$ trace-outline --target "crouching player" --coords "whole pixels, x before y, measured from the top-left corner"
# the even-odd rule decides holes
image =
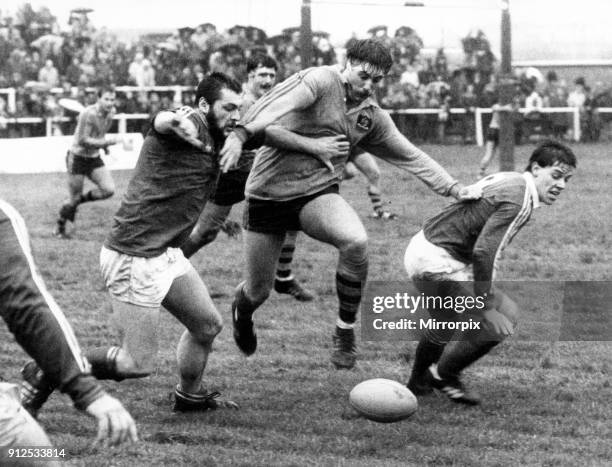
[[[465,389],[460,378],[462,370],[482,357],[514,331],[519,308],[511,299],[492,286],[493,274],[499,254],[530,218],[533,210],[541,204],[551,205],[564,189],[576,166],[576,159],[569,147],[554,141],[545,141],[534,150],[524,173],[504,172],[493,174],[475,184],[482,189],[482,198],[475,201],[462,201],[452,204],[426,222],[423,229],[411,239],[405,254],[405,267],[410,277],[422,292],[429,296],[458,297],[465,296],[487,297],[480,316],[483,330],[467,333],[460,339],[450,330],[426,330],[417,347],[412,372],[407,386],[417,395],[427,394],[434,388],[444,393],[454,402],[475,405],[479,403],[479,399]],[[429,309],[430,314],[437,319],[450,319],[441,310]],[[473,292],[464,287],[466,281],[473,281]],[[445,346],[452,339],[456,341],[445,351]]]

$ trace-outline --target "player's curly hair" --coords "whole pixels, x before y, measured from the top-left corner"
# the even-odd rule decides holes
[[[227,88],[237,93],[241,93],[241,87],[239,83],[228,75],[218,72],[214,72],[204,77],[197,86],[194,103],[197,108],[200,98],[204,98],[211,108],[219,98],[222,90]]]
[[[250,57],[247,61],[247,74],[261,66],[262,67],[275,69],[273,70],[278,71],[278,65],[275,59],[266,54],[262,53],[256,53]]]
[[[364,62],[382,70],[384,73],[388,73],[393,63],[393,60],[389,48],[381,41],[373,39],[367,39],[363,40],[355,40],[351,42],[347,49],[346,55],[348,60],[352,62]]]
[[[535,161],[540,167],[548,167],[553,165],[556,163],[563,163],[575,168],[577,164],[576,157],[571,149],[563,143],[553,140],[546,140],[538,145],[532,154],[525,170],[531,172],[532,165]]]

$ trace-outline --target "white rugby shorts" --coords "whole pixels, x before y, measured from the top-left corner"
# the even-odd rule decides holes
[[[145,307],[159,308],[175,279],[185,274],[194,267],[185,257],[179,248],[169,248],[162,254],[156,257],[148,258],[126,255],[107,248],[103,246],[100,253],[100,269],[107,289],[113,298],[123,302]]]
[[[473,274],[471,265],[466,264],[452,257],[448,251],[430,242],[425,237],[422,229],[411,239],[406,250],[404,258],[404,265],[407,273],[411,280],[418,279],[418,276],[424,273],[435,274],[440,274],[440,280],[469,281],[473,281]]]

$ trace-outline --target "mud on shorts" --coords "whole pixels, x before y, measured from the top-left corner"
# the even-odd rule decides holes
[[[301,230],[301,226],[299,218],[300,213],[303,207],[311,201],[323,195],[339,193],[339,185],[335,184],[331,186],[311,195],[306,196],[286,201],[280,201],[251,199],[247,198],[244,213],[244,228],[250,231],[267,234],[274,234],[283,235],[288,231],[297,231]]]

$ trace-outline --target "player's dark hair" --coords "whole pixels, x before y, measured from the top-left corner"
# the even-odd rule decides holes
[[[111,93],[115,94],[116,92],[114,85],[106,84],[102,85],[97,88],[97,98],[101,98],[103,94],[107,93]]]
[[[266,54],[258,53],[253,55],[248,59],[246,68],[247,74],[261,66],[261,67],[270,68],[275,69],[273,70],[278,71],[278,65],[275,59]]]
[[[238,82],[226,74],[218,72],[214,72],[204,77],[197,86],[194,105],[197,106],[201,98],[204,98],[211,107],[219,98],[222,90],[226,88],[237,93],[241,93],[241,87]]]
[[[527,171],[531,172],[532,165],[535,161],[540,167],[547,167],[552,166],[556,163],[563,163],[575,168],[577,164],[576,158],[572,150],[567,146],[557,141],[552,140],[548,140],[539,144],[530,157],[526,170]]]
[[[372,39],[367,39],[363,40],[353,40],[348,46],[346,54],[348,59],[352,62],[364,62],[381,69],[384,73],[388,73],[393,63],[392,57],[388,47],[385,44],[378,40]]]

